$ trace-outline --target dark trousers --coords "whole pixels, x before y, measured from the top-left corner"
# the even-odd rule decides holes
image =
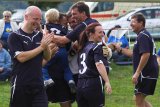
[[[11,68],[4,68],[2,72],[0,74],[0,81],[4,81],[9,78],[10,78],[12,70]]]

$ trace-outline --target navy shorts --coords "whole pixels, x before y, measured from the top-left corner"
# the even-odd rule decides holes
[[[80,79],[78,81],[77,88],[78,86],[77,93],[77,99],[78,107],[104,107],[105,101],[105,96],[103,88],[102,78],[101,80],[98,76],[97,78]]]
[[[13,88],[10,90],[12,91],[11,94],[10,103],[10,107],[48,107],[48,103],[47,96],[45,90],[43,86],[41,87],[36,87],[24,86],[26,87],[22,86],[24,87],[16,87],[15,89]]]
[[[145,95],[153,95],[154,93],[157,81],[157,79],[153,79],[143,78],[140,77],[138,80],[138,82],[135,87],[135,92],[134,90],[135,95],[139,93],[141,93]]]
[[[55,84],[52,86],[47,88],[46,91],[48,97],[48,101],[52,102],[53,103],[62,103],[68,101],[72,101],[74,98],[75,97],[71,94],[70,89],[67,83],[64,79],[54,79]]]

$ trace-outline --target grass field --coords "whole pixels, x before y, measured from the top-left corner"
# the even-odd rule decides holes
[[[113,63],[111,64],[112,70],[109,75],[109,76],[111,83],[113,91],[114,92],[110,95],[106,95],[106,103],[105,107],[135,107],[134,105],[133,94],[133,90],[134,86],[133,86],[131,81],[132,73],[132,66],[122,66],[116,65]],[[0,107],[8,107],[9,105],[10,89],[9,82],[0,82]],[[156,89],[155,94],[154,96],[148,96],[148,98],[147,99],[152,103],[153,107],[160,107],[160,102],[159,104],[160,98],[160,81],[159,79],[157,85]],[[59,104],[49,104],[49,107],[60,107]],[[160,47],[160,42],[156,42],[157,49],[159,49]],[[74,103],[72,107],[77,107],[76,103]]]

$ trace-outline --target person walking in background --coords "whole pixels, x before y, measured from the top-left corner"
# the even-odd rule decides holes
[[[77,99],[78,107],[103,107],[105,103],[105,96],[103,88],[103,83],[104,81],[105,88],[104,86],[105,91],[109,94],[111,94],[112,91],[107,72],[110,69],[108,68],[104,67],[108,65],[108,62],[106,58],[104,58],[102,46],[103,45],[98,43],[102,41],[102,38],[104,35],[103,29],[101,25],[98,23],[92,23],[94,24],[90,24],[81,35],[80,41],[79,44],[79,54],[78,58],[79,64],[79,74],[77,88]]]
[[[134,73],[132,77],[132,81],[135,86],[135,90],[134,91],[135,95],[135,99],[136,107],[152,107],[152,106],[147,100],[146,102],[146,97],[149,95],[153,95],[154,93],[158,77],[159,71],[158,65],[156,57],[156,50],[154,41],[150,34],[145,28],[145,19],[143,15],[139,13],[140,14],[136,14],[131,17],[131,22],[130,24],[132,28],[133,32],[134,32],[138,35],[137,36],[133,49],[133,51],[125,48],[120,47],[120,45],[115,45],[117,50],[118,51],[123,54],[130,56],[130,57],[133,56],[133,63]]]
[[[5,81],[5,80],[10,78],[11,76],[12,71],[11,66],[12,62],[11,61],[11,57],[8,51],[3,48],[3,42],[4,41],[0,40],[0,81]]]
[[[10,103],[10,107],[48,107],[48,102],[46,93],[44,87],[43,79],[41,69],[42,71],[42,59],[50,60],[52,51],[52,49],[56,47],[49,47],[53,40],[53,34],[51,33],[44,32],[44,34],[43,34],[39,31],[35,31],[35,30],[39,25],[41,21],[42,17],[42,15],[41,11],[38,7],[34,6],[30,6],[25,10],[24,17],[24,22],[22,26],[18,31],[11,33],[8,40],[9,47],[10,51],[13,61],[13,76],[11,82],[11,92]]]
[[[0,38],[4,43],[4,47],[7,51],[8,49],[8,47],[7,40],[11,32],[18,30],[19,27],[18,27],[17,23],[12,21],[11,18],[12,13],[9,11],[4,11],[3,14],[3,19],[0,20]]]

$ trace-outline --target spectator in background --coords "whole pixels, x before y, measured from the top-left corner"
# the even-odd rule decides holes
[[[110,35],[113,30],[117,30],[117,33],[119,29],[120,31],[121,26],[119,25],[115,25],[115,27],[111,28],[108,32],[107,34],[108,40],[107,44],[108,43],[121,43],[121,47],[125,48],[129,48],[129,43],[126,37],[125,38],[125,34],[123,35],[119,38],[118,35]]]
[[[12,13],[9,11],[4,11],[3,14],[3,19],[0,20],[0,38],[4,43],[4,47],[7,51],[8,49],[8,47],[7,40],[11,32],[18,30],[19,27],[18,27],[17,23],[12,21],[11,18]]]
[[[12,69],[11,68],[11,57],[9,53],[8,54],[8,50],[7,52],[3,47],[3,42],[4,41],[0,40],[0,81],[4,81],[9,78],[10,78]]]
[[[120,30],[121,26],[119,25],[115,25],[114,27],[109,30],[107,34],[108,40],[107,44],[111,44],[118,43],[120,44],[122,48],[124,48],[128,49],[129,47],[129,43],[126,37],[125,38],[125,34],[123,35],[118,35],[118,33]],[[130,59],[130,58],[124,55],[117,52],[118,51],[113,50],[112,54],[112,58],[114,62],[121,61],[126,61]],[[115,33],[111,33],[114,31],[115,31]]]

